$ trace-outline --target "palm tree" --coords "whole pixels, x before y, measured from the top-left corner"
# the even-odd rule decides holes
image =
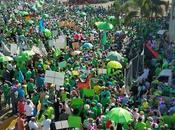
[[[164,6],[166,11],[167,11],[169,6],[169,2],[168,2],[161,0],[135,0],[136,3],[138,3],[139,8],[140,6],[141,16],[149,17],[158,16],[163,16],[164,12],[163,7]]]
[[[117,16],[121,15],[121,13],[124,13],[125,15],[125,23],[129,23],[131,21],[133,17],[140,16],[140,17],[149,18],[155,16],[155,17],[160,16],[162,16],[164,12],[163,11],[162,6],[164,6],[166,11],[167,11],[169,6],[169,2],[168,2],[161,0],[128,0],[125,2],[123,3],[122,1],[124,0],[115,0],[114,6],[116,15]]]

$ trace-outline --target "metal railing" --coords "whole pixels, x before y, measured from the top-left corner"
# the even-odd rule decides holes
[[[130,61],[127,67],[124,71],[125,81],[125,86],[127,90],[128,91],[129,91],[133,81],[137,79],[139,76],[139,75],[143,73],[144,67],[144,50],[140,53],[142,54],[139,54]]]

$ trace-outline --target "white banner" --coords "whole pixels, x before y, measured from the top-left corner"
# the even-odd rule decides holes
[[[56,40],[54,39],[48,41],[49,43],[50,48],[51,47],[55,47],[56,45]]]
[[[61,86],[64,84],[64,79],[65,73],[63,72],[59,72],[46,70],[45,77],[45,82],[47,83],[51,83]]]
[[[57,37],[58,33],[58,30],[53,30],[52,33],[54,37]]]
[[[10,48],[11,46],[10,52],[11,50],[11,54],[15,55],[19,54],[19,46],[18,48],[17,44],[9,44],[11,45]]]
[[[47,52],[45,47],[43,43],[42,42],[39,46],[39,48],[42,54],[46,56],[47,56],[48,53]]]
[[[43,56],[43,55],[38,47],[34,46],[33,46],[31,50],[33,53],[38,54],[41,56]]]
[[[56,129],[64,129],[69,128],[69,125],[67,120],[63,120],[65,121],[61,121],[55,122],[55,125]]]
[[[60,36],[59,36],[57,40],[56,38],[56,42],[55,47],[61,49],[65,49],[65,48],[67,45],[66,40],[66,36],[64,35]]]

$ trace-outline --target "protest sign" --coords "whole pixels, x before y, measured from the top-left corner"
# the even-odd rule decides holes
[[[58,85],[56,85],[56,90],[59,91],[60,90],[60,86]]]
[[[34,46],[33,46],[31,50],[33,53],[38,54],[41,56],[43,56],[43,55],[38,47]]]
[[[67,120],[63,120],[65,121],[61,121],[55,122],[55,125],[56,129],[64,129],[69,128],[69,125]]]
[[[20,54],[19,53],[19,49],[17,45],[18,44],[11,44],[11,47],[10,45],[11,49],[10,50],[12,55]]]
[[[48,41],[49,43],[50,48],[51,47],[55,47],[56,42],[55,39],[52,39]]]
[[[48,53],[47,52],[45,47],[43,43],[42,42],[39,46],[40,52],[43,54],[41,55],[47,56]]]
[[[71,104],[72,107],[78,107],[82,105],[83,105],[83,100],[80,98],[74,98],[76,99],[72,99]]]
[[[47,83],[51,83],[61,86],[64,84],[64,77],[65,73],[61,72],[52,71],[46,70],[45,77],[45,82]]]
[[[65,73],[61,72],[55,72],[55,83],[54,84],[62,86],[64,83],[64,79]]]
[[[55,47],[61,49],[65,49],[65,48],[67,45],[66,40],[66,36],[64,35],[62,35],[57,38],[59,39],[56,39]]]
[[[68,120],[69,127],[74,128],[80,128],[81,124],[81,117],[77,116],[70,116],[69,115]]]
[[[58,30],[53,30],[52,33],[55,38],[58,34]]]
[[[87,97],[93,97],[94,95],[94,90],[92,89],[83,89],[83,95]]]

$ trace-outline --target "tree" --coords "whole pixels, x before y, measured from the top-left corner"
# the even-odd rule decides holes
[[[122,1],[124,0],[115,0],[114,6],[116,17],[120,16],[121,14],[125,14],[124,18],[125,23],[129,23],[132,19],[133,18],[137,16],[144,17],[144,18],[148,18],[156,16],[162,16],[164,12],[163,11],[163,6],[164,6],[166,11],[167,11],[169,6],[169,2],[168,2],[161,0],[128,0],[124,2]]]

